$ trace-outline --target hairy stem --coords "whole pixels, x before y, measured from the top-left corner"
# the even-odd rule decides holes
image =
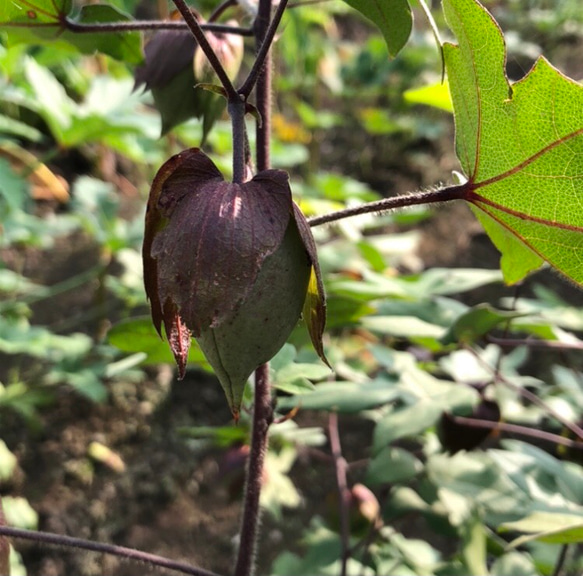
[[[271,2],[265,3],[263,7],[260,5],[256,22],[256,29],[255,34],[259,46],[254,64],[248,76],[243,85],[238,92],[247,96],[250,94],[258,79],[265,69],[270,67],[269,56],[274,37],[282,17],[287,5],[287,0],[280,0],[279,4],[272,20],[270,21]],[[265,13],[269,7],[269,13]]]
[[[267,170],[270,166],[271,109],[271,92],[272,74],[271,51],[268,51],[264,58],[264,64],[256,81],[256,106],[261,118],[261,122],[256,122],[256,163],[258,171]],[[254,25],[256,49],[258,52],[264,44],[264,40],[267,34],[269,28],[271,16],[271,0],[260,2],[257,16]]]
[[[204,53],[213,69],[217,75],[223,87],[227,93],[229,103],[238,98],[237,92],[213,49],[209,43],[198,21],[184,0],[173,0],[175,5],[182,15],[190,30],[197,41],[200,48]]]
[[[35,542],[39,544],[81,549],[88,551],[111,555],[133,561],[143,563],[152,567],[161,568],[192,576],[220,576],[215,573],[180,562],[163,557],[129,548],[58,534],[0,526],[0,536],[6,536],[11,538],[22,539]]]
[[[88,23],[80,23],[68,18],[54,26],[61,26],[70,31],[76,33],[107,33],[158,30],[186,30],[190,29],[189,25],[184,21],[162,20],[136,20],[116,22]],[[202,30],[211,32],[235,34],[243,36],[252,36],[254,33],[252,29],[213,23],[204,23],[199,25]],[[18,23],[12,24],[8,23],[3,25],[15,27],[35,27],[30,25],[25,25]]]
[[[467,191],[467,185],[461,185],[451,186],[436,190],[425,192],[414,193],[391,197],[376,201],[367,203],[354,207],[319,216],[308,218],[308,223],[312,226],[317,226],[360,215],[371,213],[375,213],[422,204],[439,203],[463,199]]]
[[[268,442],[268,431],[273,419],[273,414],[269,376],[269,365],[266,363],[255,370],[255,400],[247,478],[243,516],[240,533],[240,544],[235,572],[235,576],[251,576],[253,573],[260,517],[260,499],[264,465]],[[257,85],[257,107],[263,118],[262,125],[258,126],[257,139],[257,169],[261,171],[269,168],[270,124],[269,120],[271,104],[270,98],[271,84],[271,75],[262,74]],[[269,26],[271,10],[271,0],[259,0],[258,12],[254,27],[257,47],[263,44]]]
[[[245,500],[243,516],[240,532],[240,541],[239,550],[235,572],[235,576],[249,576],[253,574],[259,522],[260,518],[260,498],[263,476],[263,471],[268,442],[268,431],[273,419],[273,411],[272,407],[268,365],[264,364],[255,371],[255,397],[252,434],[247,473],[247,481],[245,491]]]
[[[337,413],[330,412],[328,426],[330,444],[335,466],[336,481],[339,497],[340,530],[341,542],[341,576],[346,576],[347,570],[347,563],[350,556],[349,540],[350,534],[349,516],[350,510],[350,500],[351,498],[347,483],[347,462],[343,456],[342,451],[339,434]]]
[[[233,152],[233,174],[232,181],[235,183],[242,183],[245,181],[246,169],[246,155],[247,145],[245,121],[245,101],[240,97],[236,95],[233,100],[229,99],[228,106],[228,111],[231,119]]]

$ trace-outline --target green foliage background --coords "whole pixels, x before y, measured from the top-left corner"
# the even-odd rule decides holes
[[[527,575],[578,574],[583,570],[583,477],[581,445],[570,447],[506,432],[487,438],[481,448],[452,452],[443,435],[444,414],[471,417],[485,398],[498,403],[503,421],[574,441],[583,414],[582,299],[543,270],[517,290],[504,287],[501,273],[462,253],[466,267],[428,267],[418,256],[423,236],[441,216],[423,208],[400,213],[360,217],[315,230],[330,305],[326,350],[336,375],[320,364],[300,326],[271,364],[279,416],[299,406],[300,417],[273,427],[263,504],[282,531],[301,518],[301,540],[296,531],[262,567],[267,574],[339,574],[341,542],[337,519],[307,488],[298,489],[293,479],[309,475],[309,453],[327,454],[325,430],[330,412],[340,414],[340,429],[359,430],[342,436],[355,458],[348,477],[352,485],[365,484],[379,508],[378,518],[369,525],[356,505],[348,574],[449,575]],[[59,33],[58,24],[40,44],[27,30],[3,29],[0,48],[0,213],[2,266],[0,270],[0,438],[15,426],[29,426],[31,443],[65,390],[107,406],[117,385],[154,379],[156,366],[172,358],[150,324],[142,286],[140,252],[145,198],[154,172],[169,155],[200,142],[202,123],[191,119],[160,140],[161,122],[149,92],[133,91],[133,69],[141,54],[138,36],[101,40],[105,54],[92,55],[94,34],[81,41]],[[295,198],[308,216],[451,179],[454,168],[451,102],[440,83],[440,62],[431,31],[412,2],[416,19],[411,38],[397,58],[388,59],[385,39],[369,21],[341,2],[290,9],[277,44],[273,165],[290,171]],[[490,4],[505,32],[509,51],[508,68],[524,73],[542,49],[551,58],[583,45],[583,19],[578,2],[510,1]],[[16,490],[14,448],[0,440],[0,484],[8,520],[13,525],[34,528],[39,522],[25,499],[31,478]],[[503,232],[490,213],[477,211],[483,224],[505,255],[501,266],[507,280],[516,281],[542,261]],[[232,427],[226,408],[223,427],[211,427],[201,420],[175,433],[226,450],[246,442],[248,421]],[[75,242],[91,246],[91,262],[82,269],[50,276],[60,250]],[[209,135],[207,149],[225,174],[230,172],[230,129],[224,117]],[[502,149],[501,158],[528,144],[538,125],[527,118],[531,102],[517,117],[526,132]],[[501,60],[496,34],[480,66],[490,73],[493,56]],[[192,372],[210,370],[196,345],[189,356]],[[446,60],[451,82],[462,67],[447,47]],[[459,83],[452,89],[454,104],[476,88]],[[82,291],[90,297],[69,310],[62,300]],[[466,176],[481,181],[473,158],[461,164]],[[576,95],[563,105],[579,111],[580,85],[568,84]],[[57,305],[64,317],[43,322],[43,310]],[[134,13],[136,1],[111,2],[120,13]],[[522,231],[531,224],[520,217],[510,225]],[[477,135],[458,118],[458,133]],[[30,264],[35,258],[47,262],[43,273]],[[363,2],[347,2],[369,17]],[[499,91],[507,91],[506,79],[496,76]],[[6,3],[0,22],[14,17]],[[24,566],[15,559],[14,574],[25,574]],[[447,30],[441,14],[434,10],[440,30]],[[566,272],[580,281],[580,265]],[[502,116],[498,104],[492,104],[492,117]],[[506,205],[521,199],[507,193]],[[503,126],[485,139],[508,132]],[[52,23],[56,15],[50,11],[42,17]],[[534,90],[544,99],[547,87]],[[389,43],[391,54],[401,46]]]

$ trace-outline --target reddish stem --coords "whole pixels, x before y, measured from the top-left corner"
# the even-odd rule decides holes
[[[337,413],[331,412],[329,415],[329,421],[328,425],[331,450],[334,459],[336,480],[339,497],[340,531],[341,541],[341,576],[346,576],[347,564],[350,554],[349,542],[350,532],[349,520],[351,495],[347,483],[347,462],[343,456],[342,451],[339,434]]]
[[[464,199],[467,192],[467,185],[459,185],[446,187],[438,190],[408,194],[386,198],[378,201],[366,203],[355,207],[342,210],[320,216],[313,217],[308,219],[309,226],[317,226],[347,218],[369,213],[380,212],[417,205],[425,204],[446,202],[456,200]]]
[[[235,576],[249,576],[253,574],[257,541],[257,535],[260,517],[260,497],[263,478],[263,471],[268,442],[268,431],[273,419],[273,411],[272,407],[268,365],[264,364],[255,371],[255,398],[251,444],[247,472],[247,482],[245,490],[245,500],[243,516],[240,532],[240,541]]]
[[[112,555],[151,566],[174,571],[192,576],[220,576],[215,573],[180,562],[137,550],[64,535],[37,531],[26,530],[4,526],[0,526],[0,536],[5,536],[32,541],[41,544],[80,549],[99,553]]]

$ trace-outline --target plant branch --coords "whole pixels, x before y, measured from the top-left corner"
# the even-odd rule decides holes
[[[329,436],[331,450],[334,460],[337,487],[339,495],[340,530],[341,542],[341,576],[346,576],[347,570],[347,564],[350,554],[349,542],[350,530],[349,519],[351,495],[347,485],[347,463],[342,453],[338,427],[338,417],[336,412],[330,412],[328,424]]]
[[[256,165],[259,172],[270,168],[271,111],[271,86],[272,82],[271,53],[269,50],[265,57],[264,65],[256,83],[256,104],[261,120],[256,122]],[[261,49],[268,31],[271,19],[271,10],[272,4],[271,0],[260,0],[257,16],[254,23],[256,53]]]
[[[268,364],[264,364],[255,370],[255,396],[251,444],[247,472],[247,481],[245,491],[245,504],[240,532],[240,538],[239,551],[234,576],[249,576],[253,575],[258,528],[260,517],[260,497],[263,478],[263,471],[268,442],[268,433],[269,427],[273,420],[273,410],[271,402],[271,394]]]
[[[184,0],[173,0],[175,5],[182,15],[190,30],[197,41],[200,48],[204,53],[213,69],[217,75],[222,85],[227,93],[229,102],[234,101],[239,98],[235,89],[232,83],[213,49],[209,43],[198,21]]]
[[[583,350],[583,342],[566,342],[532,339],[534,338],[519,339],[501,338],[488,335],[487,340],[492,343],[504,347],[514,348],[524,346],[535,349],[543,349],[559,351],[570,350]]]
[[[232,160],[233,166],[232,182],[236,183],[244,183],[246,174],[246,159],[247,143],[245,121],[245,102],[237,96],[235,100],[229,100],[228,105],[228,111],[231,119],[233,156]]]
[[[485,361],[479,355],[470,345],[465,348],[470,351],[483,366],[494,373],[496,380],[502,383],[516,392],[534,404],[538,406],[576,435],[579,439],[583,440],[583,429],[575,423],[571,422],[564,417],[550,406],[529,390],[516,385],[498,373]]]
[[[237,6],[237,0],[224,0],[219,6],[215,8],[211,14],[208,19],[210,23],[211,22],[216,21],[225,11],[231,7]]]
[[[88,23],[82,23],[66,18],[60,23],[53,26],[61,26],[70,31],[76,33],[109,33],[138,31],[161,30],[186,30],[190,29],[189,25],[184,21],[160,20],[136,20],[116,22]],[[203,23],[198,25],[204,31],[229,34],[234,34],[244,36],[253,36],[253,29],[214,23]],[[22,25],[18,23],[13,24],[9,23],[2,23],[3,26],[22,27],[34,27],[39,25]]]
[[[10,544],[8,539],[4,536],[0,535],[0,574],[9,574],[10,566],[9,567],[10,548]],[[6,522],[2,503],[2,499],[0,496],[0,527],[6,527]]]
[[[360,215],[371,213],[376,213],[423,204],[438,203],[464,199],[467,189],[467,184],[444,187],[443,189],[408,194],[391,197],[376,201],[367,203],[354,207],[319,216],[308,218],[308,223],[312,226],[317,226]]]
[[[529,427],[513,424],[488,420],[484,420],[459,416],[452,416],[453,421],[458,424],[465,426],[477,428],[497,430],[514,434],[530,437],[575,449],[583,450],[583,443],[559,435]]]
[[[567,554],[569,549],[569,544],[563,544],[557,558],[556,564],[553,570],[552,576],[561,576],[567,558]]]
[[[253,89],[259,77],[264,69],[268,67],[268,56],[278,27],[287,5],[288,0],[280,0],[277,9],[270,23],[268,19],[269,26],[265,32],[261,29],[262,23],[266,20],[262,13],[258,12],[258,17],[256,21],[260,29],[256,31],[256,38],[262,36],[261,43],[252,68],[247,78],[239,90],[239,93],[243,95],[247,98]],[[271,2],[268,2],[270,7]]]
[[[171,560],[167,558],[133,549],[110,544],[101,543],[74,537],[39,531],[26,530],[4,526],[0,526],[0,535],[12,538],[28,540],[41,544],[61,546],[117,556],[129,560],[147,564],[153,567],[166,569],[192,576],[220,576],[215,573],[180,562]]]

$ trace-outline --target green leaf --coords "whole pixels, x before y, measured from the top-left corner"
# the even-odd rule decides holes
[[[433,84],[407,90],[403,94],[404,101],[410,104],[421,104],[431,106],[449,112],[453,112],[453,106],[448,85],[446,82],[439,82]]]
[[[557,513],[542,511],[536,511],[528,516],[520,520],[512,522],[506,522],[499,527],[500,531],[512,531],[523,532],[527,534],[514,540],[509,544],[508,548],[513,549],[531,540],[538,540],[549,543],[558,544],[567,544],[583,542],[583,517],[579,514],[573,514]]]
[[[483,336],[502,323],[509,322],[511,319],[526,315],[523,313],[499,311],[495,309],[487,304],[480,304],[459,316],[442,339],[443,344],[449,344],[457,342],[470,343]]]
[[[435,423],[441,414],[442,408],[439,404],[428,399],[406,407],[395,409],[385,416],[378,422],[374,432],[373,449],[377,452],[395,440],[400,438],[414,436],[420,434]]]
[[[390,55],[394,58],[407,42],[412,28],[412,17],[410,8],[407,0],[343,0],[348,4],[357,10],[370,20],[379,28],[383,35],[387,45]]]
[[[315,390],[309,393],[281,399],[278,402],[278,407],[284,410],[288,410],[300,405],[301,409],[326,410],[347,413],[354,413],[381,405],[397,398],[402,393],[384,378],[360,385],[349,382],[324,383],[317,385]]]
[[[469,519],[468,524],[463,527],[463,538],[462,555],[463,561],[467,569],[467,574],[478,576],[485,576],[489,574],[486,561],[486,528],[477,515],[474,515]]]
[[[421,461],[408,451],[401,448],[385,447],[370,461],[367,473],[367,483],[374,485],[389,483],[402,483],[408,481],[419,473],[423,468]]]
[[[458,40],[458,45],[445,43],[444,51],[456,121],[456,152],[468,180],[464,197],[472,205],[493,241],[503,254],[502,267],[507,283],[517,282],[545,260],[575,282],[583,283],[583,269],[580,264],[583,257],[583,214],[580,189],[583,176],[583,86],[561,74],[542,56],[522,80],[511,86],[505,73],[506,49],[501,31],[489,13],[476,0],[444,0],[445,16]]]
[[[61,14],[68,14],[72,6],[72,0],[9,0],[0,4],[0,22],[5,26],[14,28],[24,26],[28,28],[46,28],[50,25],[59,26],[59,19]]]
[[[85,54],[93,54],[97,51],[110,56],[120,61],[132,64],[140,63],[143,59],[140,34],[136,32],[111,32],[81,33],[67,30],[60,36]],[[109,5],[92,4],[82,7],[78,15],[74,20],[75,24],[86,24],[112,22],[123,22],[131,20],[130,16]]]
[[[532,559],[525,554],[512,551],[496,559],[491,568],[490,572],[491,576],[532,576],[536,573],[536,569],[532,561]]]
[[[16,467],[17,463],[17,459],[14,455],[8,448],[3,440],[0,440],[0,481],[6,481],[10,479]]]
[[[4,496],[2,500],[7,525],[19,528],[30,529],[36,529],[38,525],[38,515],[25,498],[21,497]]]
[[[138,32],[78,32],[71,28],[86,24],[129,21],[130,17],[112,6],[96,4],[83,6],[77,15],[72,14],[72,0],[8,0],[0,5],[0,25],[7,34],[11,42],[43,43],[56,42],[74,47],[84,54],[93,54],[98,51],[125,62],[138,63],[142,61],[141,40]]]
[[[370,316],[372,317],[363,318],[360,322],[364,327],[376,333],[402,338],[414,338],[418,337],[433,338],[439,339],[444,335],[445,329],[442,327],[425,321],[413,316]]]

